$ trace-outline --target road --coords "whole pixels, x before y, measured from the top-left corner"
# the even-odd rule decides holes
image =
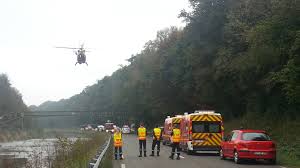
[[[219,155],[208,154],[204,154],[188,155],[185,153],[181,153],[183,157],[181,160],[172,160],[167,157],[170,155],[171,148],[167,146],[161,146],[161,153],[159,157],[156,156],[154,157],[149,156],[151,152],[151,141],[150,137],[147,142],[147,152],[148,156],[140,158],[136,156],[138,156],[138,143],[136,135],[123,135],[123,141],[125,145],[123,145],[124,154],[125,160],[114,160],[113,165],[114,168],[283,168],[280,166],[268,165],[265,163],[250,162],[244,163],[240,165],[235,164],[232,160],[220,160]]]

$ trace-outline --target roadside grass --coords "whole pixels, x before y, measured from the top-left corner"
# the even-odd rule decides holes
[[[276,142],[277,150],[277,163],[281,165],[286,166],[290,168],[299,168],[300,166],[300,124],[299,119],[284,119],[284,117],[277,119],[271,116],[266,116],[256,117],[260,115],[247,115],[242,118],[224,122],[225,131],[225,135],[234,129],[240,129],[241,125],[245,129],[261,129],[267,131],[272,139]]]
[[[37,137],[40,139],[47,137],[47,138],[55,136],[59,140],[53,144],[55,145],[46,145],[40,146],[41,149],[33,151],[33,153],[29,154],[29,157],[22,162],[23,166],[16,166],[18,160],[14,160],[13,158],[0,158],[0,167],[12,168],[17,167],[22,167],[25,165],[26,168],[38,168],[42,167],[57,168],[77,168],[88,167],[89,162],[95,155],[97,151],[104,143],[107,139],[110,134],[91,131],[86,131],[78,133],[77,131],[73,132],[68,130],[63,130],[57,131],[49,130],[47,132],[43,131],[43,136]],[[111,162],[111,158],[107,157],[107,164],[109,167],[109,158]],[[8,135],[12,136],[12,132],[7,132]],[[69,138],[70,137],[77,137],[77,139]],[[38,146],[41,144],[34,144],[34,146]],[[49,135],[49,131],[52,133]]]
[[[52,167],[59,168],[78,168],[87,167],[91,158],[93,158],[100,146],[104,143],[107,138],[106,138],[108,135],[104,133],[94,133],[90,135],[88,135],[87,139],[79,139],[74,142],[72,142],[65,138],[59,138],[59,142],[57,144],[55,148],[55,152],[54,156],[55,156],[52,166]]]
[[[110,144],[110,145],[103,159],[101,166],[98,167],[100,168],[113,168],[113,149],[112,140]]]

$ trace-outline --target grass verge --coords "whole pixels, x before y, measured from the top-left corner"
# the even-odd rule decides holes
[[[59,142],[55,148],[55,158],[51,167],[60,168],[78,168],[87,167],[91,158],[93,158],[100,146],[104,144],[104,143],[107,138],[107,134],[103,133],[96,133],[89,135],[88,139],[79,139],[74,142],[71,142],[67,139],[63,138],[59,138]]]
[[[101,168],[113,168],[113,149],[112,140],[111,143],[102,161],[102,164],[98,167]]]

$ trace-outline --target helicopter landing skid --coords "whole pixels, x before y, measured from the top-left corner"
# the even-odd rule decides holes
[[[82,63],[76,62],[75,65],[75,66],[79,63],[80,64]],[[88,63],[86,62],[85,63],[88,67]]]

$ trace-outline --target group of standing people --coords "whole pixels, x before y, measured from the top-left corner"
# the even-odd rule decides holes
[[[180,160],[179,144],[180,142],[181,133],[179,128],[179,125],[174,125],[174,127],[172,130],[171,136],[172,148],[171,154],[169,157],[170,159],[174,159],[175,153],[175,149],[177,152],[177,160]],[[147,133],[147,129],[145,128],[143,123],[141,123],[139,129],[138,127],[137,133],[139,144],[139,153],[138,157],[147,157],[146,145]],[[150,156],[155,156],[155,147],[157,147],[156,151],[156,155],[160,157],[160,143],[162,139],[162,131],[157,124],[153,130],[153,132],[152,139],[153,137],[152,146],[152,151]],[[124,159],[122,151],[122,144],[123,146],[122,135],[120,129],[116,129],[114,135],[115,158],[115,160],[117,160],[119,155],[119,159]]]

